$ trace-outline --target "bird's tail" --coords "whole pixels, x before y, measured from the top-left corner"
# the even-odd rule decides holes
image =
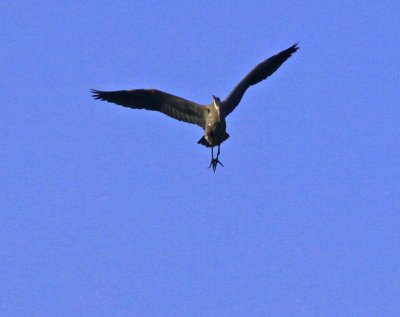
[[[207,147],[211,147],[211,146],[207,141],[205,138],[205,136],[204,136],[196,143],[201,144]],[[220,142],[213,145],[214,146],[216,146],[222,143],[228,139],[229,138],[229,134],[225,132],[225,134],[223,136],[219,141]]]

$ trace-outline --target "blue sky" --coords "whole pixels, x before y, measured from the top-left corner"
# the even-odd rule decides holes
[[[6,1],[0,4],[1,61],[0,190],[0,311],[3,316],[400,316],[400,268],[399,140],[400,4],[395,1],[364,2],[358,1],[296,1],[284,2],[254,1],[144,1],[140,2],[106,1],[68,1]],[[196,143],[203,133],[198,127],[179,122],[155,112],[137,111],[90,99],[89,89],[111,90],[154,87],[203,104],[211,102],[211,94],[224,98],[243,76],[259,62],[299,41],[301,49],[269,79],[249,89],[238,108],[226,119],[230,139],[222,145],[220,159],[226,165],[215,173],[208,169],[210,151]]]

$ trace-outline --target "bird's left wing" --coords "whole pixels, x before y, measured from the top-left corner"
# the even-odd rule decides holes
[[[222,101],[221,107],[223,111],[225,116],[232,112],[239,103],[244,94],[249,87],[256,84],[265,79],[271,75],[290,57],[295,53],[298,49],[297,43],[287,49],[265,60],[259,64],[248,73],[231,92],[226,99]]]
[[[206,107],[188,100],[154,89],[139,89],[131,90],[109,91],[100,91],[92,89],[93,98],[114,103],[120,105],[134,109],[143,109],[161,112],[175,119],[186,122],[199,125],[200,127],[204,128],[208,111]]]

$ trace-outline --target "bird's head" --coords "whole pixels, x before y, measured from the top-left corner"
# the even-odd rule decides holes
[[[218,108],[220,107],[221,102],[220,98],[217,97],[213,95],[212,94],[214,106]]]

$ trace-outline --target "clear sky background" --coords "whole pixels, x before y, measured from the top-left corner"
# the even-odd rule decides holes
[[[0,101],[1,113],[0,136],[0,316],[400,316],[400,101],[400,1],[67,1],[2,1],[0,5]],[[180,122],[158,113],[134,110],[91,99],[89,89],[112,90],[154,87],[203,104],[210,103],[212,93],[223,99],[243,76],[259,62],[298,41],[301,49],[269,79],[249,89],[238,108],[227,118],[229,140],[222,145],[220,158],[226,167],[219,166],[215,174],[209,168],[210,150],[196,143],[203,133],[199,127]]]

